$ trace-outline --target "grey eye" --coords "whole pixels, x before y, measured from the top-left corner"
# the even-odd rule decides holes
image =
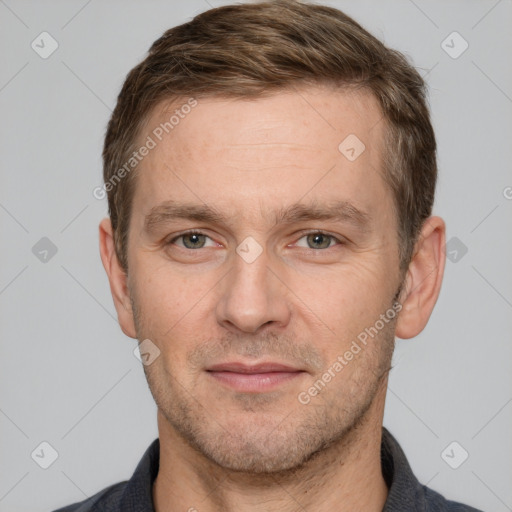
[[[329,235],[325,235],[320,233],[316,234],[314,234],[308,235],[308,244],[312,248],[320,248],[320,249],[329,247],[330,246],[331,238]]]
[[[307,242],[307,247],[313,249],[325,249],[330,247],[331,243],[334,239],[334,237],[330,235],[323,233],[311,233],[301,238],[305,238]]]
[[[183,245],[188,249],[194,249],[203,248],[207,237],[205,235],[194,233],[185,234],[177,237],[183,239]],[[190,242],[186,241],[189,240]]]

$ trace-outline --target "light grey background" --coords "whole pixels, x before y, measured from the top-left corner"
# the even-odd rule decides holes
[[[105,127],[124,77],[165,29],[185,21],[204,9],[226,3],[209,0],[172,1],[30,1],[0,0],[0,113],[0,153],[2,184],[0,191],[1,258],[0,273],[1,384],[0,407],[0,512],[47,511],[82,499],[115,482],[129,478],[147,446],[157,436],[156,410],[139,361],[132,355],[137,343],[121,334],[98,250],[97,224],[106,212],[106,201],[93,198],[92,190],[101,183],[101,148]],[[446,219],[449,239],[456,236],[468,249],[457,262],[448,261],[440,299],[425,331],[414,340],[397,342],[384,423],[401,443],[419,480],[447,496],[489,511],[512,511],[512,270],[512,157],[511,1],[338,1],[325,2],[344,10],[388,44],[408,54],[427,79],[439,149],[440,175],[435,212]],[[51,444],[58,453],[58,459],[45,471],[30,456],[43,440]],[[454,440],[470,455],[458,469],[450,468],[440,454]],[[30,46],[46,30],[60,45],[48,59],[41,58]],[[440,45],[455,30],[469,43],[468,49],[455,60]],[[42,237],[48,237],[58,250],[45,264],[31,250]],[[446,42],[452,53],[462,48],[463,41],[452,35]]]

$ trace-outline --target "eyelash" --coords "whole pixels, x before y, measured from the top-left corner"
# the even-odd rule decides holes
[[[309,231],[300,232],[300,236],[298,240],[306,236],[313,234],[317,234],[322,235],[331,239],[339,243],[337,245],[344,245],[344,241],[327,232],[319,230],[311,230]],[[185,236],[190,235],[202,235],[206,237],[212,239],[207,235],[199,231],[195,230],[191,230],[184,232],[179,235],[174,237],[165,244],[168,245],[173,245],[175,241]],[[323,249],[315,249],[309,248],[310,250],[317,251],[324,251],[333,247],[334,246],[330,246]],[[182,249],[189,251],[197,251],[198,249],[189,249],[185,247],[179,247]],[[200,249],[204,248],[199,248]]]

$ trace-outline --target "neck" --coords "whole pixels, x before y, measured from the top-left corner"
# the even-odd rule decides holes
[[[361,510],[372,512],[382,512],[388,492],[382,473],[380,455],[385,394],[386,389],[383,385],[362,421],[339,441],[318,453],[304,465],[281,473],[263,474],[248,474],[227,470],[206,458],[195,450],[175,431],[162,414],[158,411],[158,425],[160,437],[160,468],[153,487],[153,498],[156,512],[174,512],[178,511],[201,512],[233,511],[256,512],[288,512],[302,510],[314,510],[320,512],[336,510],[342,512]]]

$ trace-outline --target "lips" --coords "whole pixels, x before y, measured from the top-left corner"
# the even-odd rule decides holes
[[[250,365],[240,362],[227,362],[210,366],[207,370],[208,375],[213,378],[217,382],[229,388],[240,392],[253,393],[260,393],[273,390],[303,376],[306,372],[298,368],[275,362],[268,362]]]
[[[287,365],[276,363],[262,363],[254,365],[249,365],[239,362],[231,362],[227,363],[223,363],[211,366],[206,371],[221,372],[230,372],[246,374],[255,374],[279,372],[298,372],[302,370]]]

